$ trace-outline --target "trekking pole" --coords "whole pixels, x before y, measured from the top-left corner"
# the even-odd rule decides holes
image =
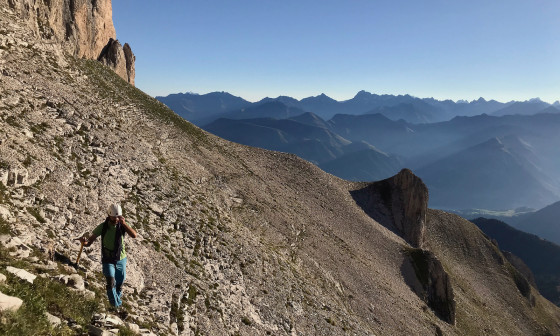
[[[84,241],[83,243],[82,241],[79,253],[76,261],[76,265],[78,265],[81,255],[84,245]]]
[[[76,265],[77,266],[79,262],[83,248],[85,244],[86,243],[82,242],[81,243],[80,251],[79,252],[75,263]],[[81,238],[80,236],[79,238],[75,238],[75,240],[80,240]]]

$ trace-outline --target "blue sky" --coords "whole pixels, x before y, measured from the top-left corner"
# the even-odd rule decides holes
[[[474,99],[481,97],[503,101],[524,100],[535,97],[551,102],[560,98],[560,0],[497,0],[487,1],[439,0],[407,1],[341,0],[337,1],[279,0],[161,0],[113,0],[113,16],[118,39],[123,43],[128,42],[136,56],[136,86],[153,96],[181,92],[205,93],[215,91],[226,91],[252,101],[284,95],[301,98],[323,93],[338,100],[350,99],[360,90],[381,94],[409,94],[419,97],[434,97],[440,99]]]

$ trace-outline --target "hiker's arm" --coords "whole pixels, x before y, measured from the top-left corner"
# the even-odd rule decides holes
[[[126,223],[124,219],[124,217],[120,217],[120,220],[125,230],[131,238],[136,238],[137,236],[137,235],[136,231],[127,224]]]

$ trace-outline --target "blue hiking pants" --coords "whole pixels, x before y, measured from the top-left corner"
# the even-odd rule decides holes
[[[122,285],[125,279],[126,275],[126,267],[127,257],[114,264],[110,263],[102,263],[102,271],[106,278],[107,283],[106,288],[109,301],[112,306],[118,307],[122,305]]]

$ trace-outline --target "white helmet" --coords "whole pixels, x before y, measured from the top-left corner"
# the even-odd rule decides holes
[[[122,209],[120,205],[115,203],[110,205],[107,212],[109,216],[115,217],[116,216],[122,216]]]

